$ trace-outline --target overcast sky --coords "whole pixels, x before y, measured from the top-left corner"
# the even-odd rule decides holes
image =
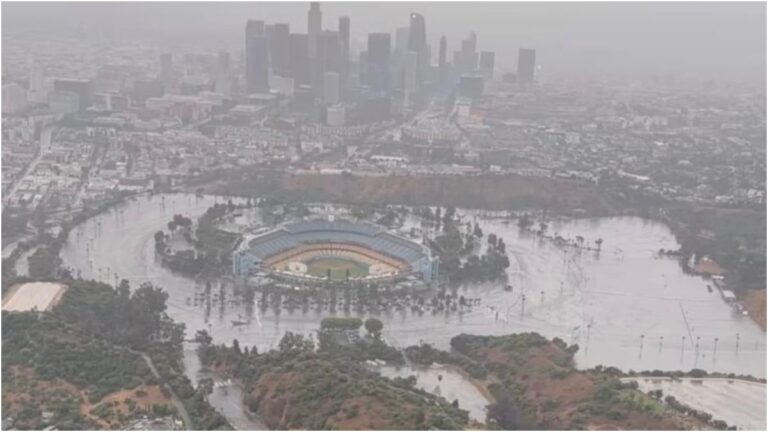
[[[538,3],[454,2],[415,3],[322,2],[324,29],[336,29],[338,16],[351,16],[353,42],[361,43],[368,32],[393,31],[396,27],[407,26],[409,12],[414,11],[425,15],[429,41],[436,56],[439,36],[447,35],[450,53],[471,30],[477,32],[479,49],[495,51],[498,67],[509,68],[516,66],[518,47],[536,48],[538,62],[546,72],[557,75],[584,75],[608,73],[666,74],[765,83],[766,47],[766,5],[762,2],[595,3],[557,2]],[[292,32],[306,32],[308,2],[273,3],[263,2],[218,3],[198,2],[136,3],[2,3],[2,25],[7,31],[44,27],[50,30],[64,26],[79,26],[99,34],[104,31],[119,32],[121,37],[142,37],[167,47],[198,47],[202,50],[223,48],[241,50],[245,20],[251,18],[290,23]]]

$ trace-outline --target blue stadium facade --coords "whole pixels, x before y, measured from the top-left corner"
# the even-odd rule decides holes
[[[420,275],[423,280],[428,282],[436,279],[438,270],[438,260],[432,257],[428,248],[422,245],[390,233],[376,225],[343,221],[305,221],[285,224],[271,231],[244,240],[233,255],[233,275],[246,275],[260,268],[263,261],[278,254],[306,245],[322,243],[345,244],[363,247],[406,263],[410,266],[410,273]]]

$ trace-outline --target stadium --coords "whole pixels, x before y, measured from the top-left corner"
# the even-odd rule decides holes
[[[427,247],[389,232],[376,225],[343,221],[307,221],[287,223],[269,231],[244,237],[233,255],[233,274],[243,276],[262,271],[280,277],[305,281],[372,281],[395,280],[415,275],[428,283],[437,276],[437,260],[432,258]]]

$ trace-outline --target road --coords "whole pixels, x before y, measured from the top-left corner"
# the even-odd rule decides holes
[[[10,199],[14,194],[25,177],[31,173],[37,165],[43,156],[49,152],[51,148],[52,134],[54,129],[51,125],[41,131],[40,137],[39,148],[36,156],[27,166],[24,171],[9,188],[6,194],[6,205],[10,200]]]
[[[191,430],[193,426],[191,419],[184,405],[170,386],[171,385],[164,384],[169,391],[173,403],[182,419],[187,430]],[[142,357],[152,373],[159,382],[164,382],[151,359],[147,354],[141,351],[137,351],[126,347],[125,349]]]
[[[765,430],[766,424],[766,383],[756,382],[736,379],[720,378],[693,378],[687,377],[676,379],[664,376],[644,377],[623,378],[622,381],[637,381],[640,391],[661,390],[665,396],[673,396],[679,401],[696,409],[710,413],[715,418],[723,420],[727,423],[745,430]]]

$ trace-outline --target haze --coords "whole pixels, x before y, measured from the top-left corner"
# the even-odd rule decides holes
[[[515,67],[518,47],[536,48],[542,77],[596,78],[605,75],[635,77],[660,76],[682,79],[728,81],[765,88],[766,56],[766,10],[763,2],[607,3],[410,3],[383,3],[333,2],[323,4],[323,27],[335,27],[339,15],[352,16],[352,50],[357,51],[370,31],[393,31],[408,24],[408,13],[415,10],[427,17],[428,40],[435,62],[439,36],[447,35],[449,52],[456,49],[469,30],[475,30],[482,47],[497,52],[497,67],[510,70]],[[138,38],[169,48],[187,48],[196,50],[226,48],[240,52],[245,18],[290,23],[292,31],[306,32],[306,3],[243,2],[223,3],[196,2],[190,3],[5,3],[2,8],[4,33],[45,30],[53,34],[75,28],[95,37]]]

